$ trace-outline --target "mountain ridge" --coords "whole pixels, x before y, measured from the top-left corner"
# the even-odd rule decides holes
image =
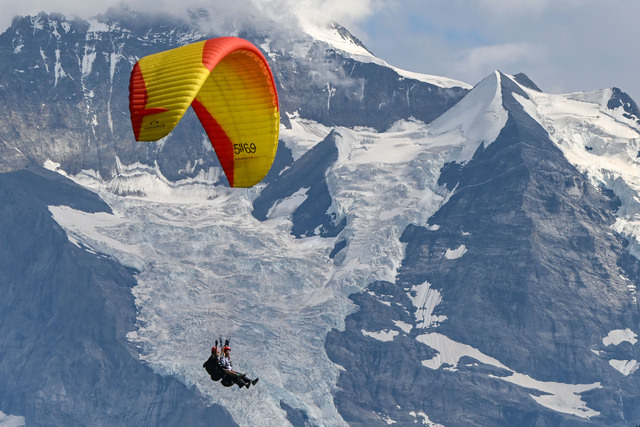
[[[402,395],[403,409],[393,409],[387,391],[380,389],[369,398],[396,422],[411,423],[421,408],[433,420],[446,425],[458,425],[464,412],[465,425],[528,425],[540,423],[571,425],[581,417],[606,416],[610,423],[622,422],[615,399],[607,397],[600,382],[609,366],[594,351],[603,351],[602,337],[619,322],[632,328],[637,318],[637,307],[626,278],[618,279],[620,260],[613,262],[594,258],[591,267],[563,254],[564,248],[587,253],[603,250],[624,254],[627,243],[622,237],[613,237],[610,230],[619,201],[613,194],[590,186],[550,139],[545,129],[530,117],[512,94],[529,98],[514,81],[501,74],[499,89],[508,118],[496,140],[481,143],[470,160],[459,166],[447,186],[456,190],[424,226],[410,225],[401,238],[408,245],[397,283],[411,297],[419,286],[426,286],[438,303],[429,309],[427,318],[440,319],[422,328],[433,331],[421,336],[425,343],[441,351],[456,342],[482,351],[464,364],[462,359],[448,369],[459,370],[481,384],[493,375],[497,378],[508,377],[504,367],[539,380],[593,385],[587,386],[582,403],[572,408],[560,408],[542,403],[556,411],[540,411],[525,403],[525,396],[510,400],[520,392],[511,387],[495,394],[485,394],[488,389],[498,391],[497,379],[473,392],[465,381],[459,385],[435,376],[425,376],[413,360],[394,353],[395,366],[406,366],[391,376],[391,366],[381,374],[383,381],[398,382],[393,388],[395,399]],[[381,343],[373,354],[390,353],[399,336],[398,322],[408,323],[405,315],[393,325],[374,321],[380,308],[370,308],[382,288],[385,294],[404,300],[404,306],[413,306],[399,290],[374,283],[366,290],[351,297],[363,312],[349,315],[345,332],[330,332],[327,346],[333,361],[346,368],[339,383],[360,383],[369,375],[358,373],[377,362],[354,365],[334,348],[361,347],[370,337],[360,332],[367,325],[378,323],[374,330],[397,331],[393,343]],[[347,420],[367,419],[370,425],[384,425],[369,409],[371,403],[352,402],[350,394],[346,400],[338,397],[338,405]],[[401,384],[423,382],[424,386],[415,385],[409,390],[449,389],[450,396],[443,399],[417,401],[413,407]],[[578,313],[588,313],[595,302],[609,301],[605,317],[572,319]],[[570,230],[555,230],[553,216],[562,214],[578,215],[584,218],[560,220],[559,224],[574,224]],[[582,364],[577,364],[566,347],[576,336]],[[612,269],[603,277],[612,283],[600,291],[596,285],[606,264]],[[583,224],[600,222],[599,243]],[[635,388],[633,382],[620,383],[612,370],[607,378],[617,387]],[[545,289],[544,282],[569,284],[569,289]],[[486,401],[469,412],[466,408],[470,400]],[[619,410],[629,412],[624,416],[637,417],[636,412],[623,403]],[[637,281],[637,259],[627,273]],[[625,348],[625,357],[637,357],[637,349]],[[574,277],[552,278],[566,269]],[[421,318],[420,310],[428,308],[418,305],[414,307],[415,318]],[[537,259],[543,262],[536,268],[523,264]],[[422,365],[435,358],[427,353],[423,357]],[[486,364],[482,369],[470,367],[481,360]],[[586,211],[579,212],[585,200],[591,200]],[[558,340],[557,348],[542,345]],[[467,395],[461,401],[452,397],[458,394]],[[543,188],[544,182],[554,184],[552,188]],[[561,360],[573,360],[571,364],[561,365]],[[526,162],[521,168],[515,159]],[[587,305],[584,309],[575,309],[579,304]],[[407,336],[419,334],[411,329]],[[638,397],[626,396],[634,403]],[[496,398],[502,403],[489,403]]]

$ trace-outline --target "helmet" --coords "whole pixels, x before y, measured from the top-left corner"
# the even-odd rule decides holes
[[[224,346],[226,347],[223,347],[222,351],[225,352],[228,350],[230,350],[230,347],[228,346]]]
[[[212,346],[211,353],[217,353],[217,348],[215,345],[213,348]]]

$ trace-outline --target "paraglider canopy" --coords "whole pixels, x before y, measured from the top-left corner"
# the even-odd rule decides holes
[[[129,89],[129,105],[133,130],[136,140],[143,141],[155,141],[168,135],[182,118],[189,106],[193,107],[209,138],[231,187],[249,187],[261,181],[270,169],[277,149],[279,126],[279,114],[278,99],[273,76],[266,60],[260,51],[248,41],[233,37],[223,37],[199,42],[144,57],[137,62],[132,70]]]

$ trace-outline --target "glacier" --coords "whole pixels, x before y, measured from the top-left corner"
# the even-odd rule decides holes
[[[138,329],[128,335],[139,346],[142,359],[163,375],[175,375],[188,385],[194,384],[211,401],[227,406],[240,425],[264,424],[265,414],[269,414],[269,425],[285,425],[287,415],[280,407],[281,399],[294,408],[303,409],[322,425],[343,425],[331,398],[339,369],[327,359],[323,346],[327,330],[342,327],[341,321],[353,308],[347,296],[376,280],[394,280],[395,272],[404,255],[399,236],[409,223],[424,223],[445,198],[444,190],[436,182],[448,151],[460,148],[431,142],[424,123],[409,121],[398,123],[384,134],[368,129],[339,129],[339,159],[327,174],[334,204],[331,208],[341,217],[350,217],[346,230],[350,243],[340,264],[328,257],[337,239],[314,236],[297,239],[291,235],[291,223],[281,202],[263,223],[251,216],[251,202],[260,188],[241,190],[208,185],[205,178],[169,183],[155,171],[138,167],[124,168],[115,180],[104,182],[91,170],[70,177],[76,182],[97,192],[113,209],[113,215],[104,213],[90,214],[60,206],[50,206],[54,219],[67,230],[69,238],[98,253],[108,254],[123,264],[137,269],[137,285],[133,290],[138,311]],[[209,379],[201,366],[215,337],[231,337],[237,366],[262,379],[255,392],[245,393],[239,406],[237,390],[223,390]],[[312,135],[323,135],[323,127],[309,122],[297,123],[294,117],[292,128],[300,131],[283,130],[283,142],[299,153]],[[47,162],[49,168],[65,174],[55,163]],[[118,195],[142,193],[141,197]]]

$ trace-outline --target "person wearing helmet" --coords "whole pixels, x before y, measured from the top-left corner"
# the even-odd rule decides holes
[[[227,345],[225,345],[222,350],[219,360],[220,365],[222,369],[227,376],[232,379],[234,383],[241,387],[245,387],[248,389],[250,385],[254,385],[258,382],[258,378],[252,380],[246,377],[246,374],[240,373],[234,370],[233,369],[231,360],[230,355],[230,347]]]

